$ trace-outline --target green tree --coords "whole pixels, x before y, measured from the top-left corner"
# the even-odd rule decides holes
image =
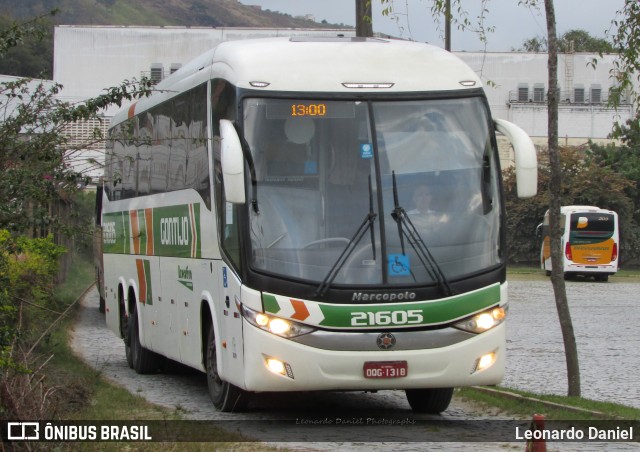
[[[53,70],[53,45],[51,31],[53,27],[49,22],[49,16],[44,16],[30,24],[33,33],[26,35],[20,32],[21,23],[17,23],[6,17],[0,17],[0,30],[4,30],[0,36],[0,42],[6,42],[11,39],[15,39],[17,45],[4,49],[4,53],[0,61],[0,74],[38,78],[52,78]]]
[[[589,32],[579,29],[574,29],[568,31],[560,36],[558,40],[558,51],[561,53],[579,52],[600,53],[613,53],[614,49],[613,45],[605,39],[591,36]]]
[[[633,223],[630,231],[625,232],[625,242],[621,242],[627,258],[633,258],[640,254],[638,250],[640,241],[640,139],[640,107],[637,88],[640,77],[640,2],[632,0],[625,0],[623,7],[618,12],[616,18],[612,23],[614,31],[611,35],[614,49],[618,55],[610,74],[614,84],[609,91],[609,103],[615,107],[621,104],[622,99],[629,95],[635,108],[635,117],[624,124],[616,123],[612,132],[611,137],[621,139],[623,147],[604,147],[592,146],[593,157],[599,164],[611,166],[631,180],[635,182],[635,186],[627,191],[635,203],[633,210]]]
[[[620,263],[623,267],[627,262],[640,258],[640,157],[638,137],[634,133],[626,135],[621,146],[611,144],[604,146],[591,143],[586,157],[591,166],[608,169],[623,178],[628,182],[624,188],[624,194],[629,202],[622,203],[612,203],[610,209],[617,211],[619,215],[621,237],[620,246]],[[638,128],[637,121],[630,120],[629,130]],[[605,187],[603,191],[609,188]],[[594,177],[598,177],[597,173]]]
[[[72,104],[61,100],[59,96],[62,86],[56,83],[27,79],[18,79],[0,83],[0,171],[3,175],[0,179],[0,227],[15,232],[24,232],[34,228],[47,231],[64,226],[64,222],[49,211],[52,202],[70,199],[84,177],[67,164],[67,156],[81,152],[91,144],[103,139],[100,130],[96,129],[86,142],[71,146],[71,137],[62,132],[71,124],[79,121],[102,120],[100,113],[107,107],[148,94],[151,86],[148,80],[134,81],[125,81],[118,86],[107,89],[104,94],[77,104]],[[13,46],[17,46],[29,36],[38,37],[41,31],[30,22],[26,23],[24,31],[14,24],[11,30],[0,31],[0,57]]]
[[[614,50],[618,56],[610,73],[612,80],[616,83],[609,89],[609,102],[614,106],[620,105],[623,98],[630,94],[633,98],[636,111],[636,122],[640,117],[640,105],[638,101],[636,87],[640,79],[640,2],[633,0],[625,0],[624,6],[618,11],[616,20],[612,21],[615,31],[611,35]],[[614,132],[614,137],[620,130],[620,125]]]
[[[621,244],[628,242],[632,223],[633,199],[636,182],[618,170],[614,165],[606,164],[591,150],[584,152],[574,148],[560,148],[561,171],[563,175],[563,185],[559,195],[561,205],[594,205],[618,212],[622,233]],[[522,263],[539,262],[540,249],[534,238],[536,227],[542,220],[544,214],[549,207],[550,189],[549,184],[551,171],[548,152],[539,154],[538,196],[527,199],[518,199],[516,191],[514,170],[510,168],[504,171],[504,181],[507,215],[507,240],[511,262]],[[616,152],[607,147],[592,145],[592,149],[618,156]],[[631,257],[627,251],[627,258]]]
[[[594,37],[589,32],[579,29],[575,29],[562,34],[558,39],[558,52],[562,53],[579,52],[597,53],[599,54],[615,52],[614,46],[607,39]],[[547,52],[548,48],[548,43],[547,38],[540,36],[526,39],[518,50],[528,52]]]
[[[531,38],[525,40],[519,50],[519,51],[530,52],[547,52],[547,42],[546,38],[539,36],[535,37]]]
[[[29,239],[22,234],[38,228],[39,232],[64,229],[70,225],[66,218],[59,218],[48,208],[53,202],[72,200],[83,175],[76,172],[66,161],[70,153],[80,152],[92,142],[103,139],[98,128],[85,143],[73,147],[64,131],[73,122],[99,119],[102,109],[148,94],[151,86],[148,80],[122,82],[119,86],[106,89],[104,94],[77,104],[69,104],[58,97],[62,87],[57,83],[18,78],[0,83],[0,196],[0,417],[19,419],[42,419],[53,415],[48,390],[42,389],[46,384],[43,377],[34,378],[46,361],[42,361],[33,352],[52,325],[42,313],[51,311],[52,299],[51,292],[55,282],[59,258],[65,249],[54,243],[52,237]],[[42,17],[0,30],[0,58],[30,39],[41,40],[46,35],[41,27]]]

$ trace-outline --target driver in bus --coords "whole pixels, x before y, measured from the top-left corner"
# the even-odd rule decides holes
[[[412,222],[416,223],[416,226],[421,226],[425,227],[429,225],[433,226],[440,223],[447,223],[449,216],[435,208],[435,201],[431,190],[427,185],[421,184],[414,191],[412,200],[415,207],[406,213],[411,216]]]

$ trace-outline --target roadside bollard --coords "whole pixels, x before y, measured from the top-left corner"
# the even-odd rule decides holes
[[[534,435],[534,439],[528,439],[526,445],[525,452],[546,452],[546,443],[542,434],[540,434],[538,439],[535,438],[539,435]],[[544,415],[534,414],[532,419],[531,430],[534,431],[544,431]]]

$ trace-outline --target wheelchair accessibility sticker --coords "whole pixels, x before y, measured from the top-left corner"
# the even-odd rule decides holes
[[[388,254],[388,272],[389,276],[409,276],[411,273],[410,267],[409,256],[401,254]]]

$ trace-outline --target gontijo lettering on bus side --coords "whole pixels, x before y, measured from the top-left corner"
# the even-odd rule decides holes
[[[107,213],[103,217],[103,251],[109,253],[200,258],[201,254],[200,223],[200,204],[184,204],[180,205]]]
[[[404,303],[364,304],[339,305],[306,301],[267,293],[263,293],[263,305],[266,312],[307,324],[328,328],[353,329],[385,326],[404,327],[429,326],[448,323],[483,310],[489,307],[497,305],[501,300],[499,283],[487,287],[463,294],[437,300]]]

